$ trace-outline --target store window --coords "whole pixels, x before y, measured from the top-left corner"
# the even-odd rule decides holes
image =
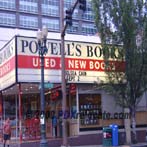
[[[101,95],[99,94],[80,94],[79,97],[79,108],[80,128],[84,130],[85,129],[89,129],[90,131],[90,129],[95,127],[99,125],[99,117],[100,119],[102,114],[101,105]]]
[[[11,137],[16,137],[17,131],[16,132],[16,127],[18,124],[18,122],[16,118],[18,118],[18,113],[17,113],[19,110],[17,106],[18,102],[17,101],[17,97],[14,95],[7,95],[3,96],[3,119],[1,121],[2,124],[0,125],[4,125],[3,124],[2,122],[8,118],[10,119],[11,125],[11,129],[12,127],[11,132]]]
[[[77,105],[76,100],[76,88],[77,88],[76,84],[73,84],[73,83],[69,85],[69,100],[70,114],[70,118],[73,119],[77,119],[77,106],[76,103]]]
[[[5,118],[9,117],[10,119],[15,118],[16,114],[16,108],[15,101],[16,101],[14,96],[6,96],[8,97],[4,97],[4,103],[3,101],[4,105],[4,116]]]
[[[38,18],[37,17],[29,16],[21,15],[20,18],[20,25],[21,27],[30,28],[38,28]]]
[[[17,8],[15,6],[15,0],[0,0],[0,8],[9,9],[13,10],[13,9]]]
[[[77,119],[77,112],[76,99],[76,95],[71,95],[71,102],[70,103],[71,107],[70,118],[73,119]]]
[[[38,12],[38,5],[37,0],[20,0],[19,3],[19,10],[27,12],[36,13]]]
[[[16,19],[14,14],[2,13],[0,13],[0,24],[3,25],[11,26],[15,26],[16,22]]]

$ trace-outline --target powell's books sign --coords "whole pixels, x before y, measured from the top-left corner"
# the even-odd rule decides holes
[[[40,60],[38,52],[38,47],[36,38],[25,37],[19,36],[15,36],[4,48],[0,50],[0,55],[2,55],[0,59],[0,79],[3,83],[3,79],[10,79],[6,82],[11,81],[12,84],[17,78],[17,82],[40,82]],[[85,42],[69,41],[65,41],[65,55],[66,79],[68,83],[93,83],[99,79],[105,81],[106,74],[105,73],[105,68],[104,55],[105,53],[102,48],[100,44],[93,43],[86,40]],[[47,44],[48,52],[45,57],[44,64],[45,69],[44,74],[45,82],[56,83],[61,83],[61,44],[60,40],[47,40]],[[117,58],[122,54],[117,47],[113,48],[110,47],[107,54],[108,54],[111,61],[110,64],[114,65],[114,70],[117,70],[118,65],[121,65],[121,67],[124,67],[124,62],[113,61],[112,59]],[[122,68],[120,71],[122,72],[124,69]],[[2,84],[0,88],[3,88]]]

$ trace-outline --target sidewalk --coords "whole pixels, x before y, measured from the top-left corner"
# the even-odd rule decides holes
[[[133,144],[129,146],[130,145],[126,145],[116,146],[108,146],[111,147],[147,147],[147,143],[140,143],[136,144]],[[87,145],[83,146],[70,146],[73,147],[105,147],[107,146],[99,145]]]
[[[71,147],[147,147],[147,143],[139,143],[137,144],[133,144],[129,146],[130,145],[113,146],[109,146],[97,145],[90,145],[76,146],[68,146]],[[14,143],[10,144],[10,147],[20,147],[19,144],[12,144]],[[3,145],[4,144],[0,143],[0,147],[3,147]],[[35,145],[35,146],[36,147],[39,147],[39,145]],[[26,145],[29,147],[30,147],[30,146],[29,145],[31,144]],[[31,147],[33,147],[34,147],[34,144],[33,146],[32,144]],[[50,147],[49,145],[48,147]],[[60,145],[59,147],[61,147]]]

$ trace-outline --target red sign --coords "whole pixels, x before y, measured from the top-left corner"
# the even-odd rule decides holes
[[[75,94],[76,92],[76,84],[70,84],[70,94]]]
[[[53,90],[52,92],[51,90],[51,95],[50,96],[51,100],[55,101],[56,100],[61,97],[61,91],[57,90]]]
[[[0,65],[0,77],[2,77],[9,73],[10,72],[15,68],[15,57],[12,57],[12,58],[2,65]]]
[[[66,65],[66,70],[80,70],[93,71],[97,71],[104,72],[105,70],[105,64],[104,60],[87,59],[77,58],[66,58],[65,61]],[[27,68],[40,69],[40,58],[35,56],[32,56],[18,55],[18,68]],[[44,66],[45,69],[57,69],[57,70],[61,69],[61,64],[60,57],[45,57]],[[113,70],[114,71],[118,71],[123,72],[125,69],[125,62],[121,61],[109,61],[110,66],[114,67],[113,68],[107,70],[109,71]]]

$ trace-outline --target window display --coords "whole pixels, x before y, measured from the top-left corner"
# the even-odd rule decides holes
[[[80,126],[82,127],[87,126],[91,126],[98,125],[99,123],[99,119],[101,115],[101,95],[99,94],[80,94],[79,97],[79,102],[80,118]]]

